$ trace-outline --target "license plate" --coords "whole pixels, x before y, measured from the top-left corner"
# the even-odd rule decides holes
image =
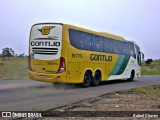
[[[47,76],[45,75],[41,75],[41,78],[47,78]]]

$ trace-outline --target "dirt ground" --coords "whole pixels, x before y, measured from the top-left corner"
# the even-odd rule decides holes
[[[156,120],[160,119],[160,89],[158,88],[157,87],[154,91],[150,92],[133,92],[123,91],[106,94],[98,97],[89,99],[79,102],[69,105],[55,109],[50,111],[52,113],[54,113],[54,111],[61,111],[62,113],[66,111],[77,111],[77,113],[78,115],[80,110],[80,117],[75,116],[71,117],[58,117],[54,118],[55,119],[74,119],[79,120],[86,119],[84,120],[92,119],[96,120],[115,119],[119,120],[130,119],[150,119],[156,119]],[[124,114],[120,111],[128,112],[129,111],[134,112],[134,111],[138,112],[134,116],[133,114],[123,117],[117,117],[122,115]],[[83,117],[81,116],[85,116],[86,113],[90,113],[90,111],[94,112],[90,114],[94,115],[92,116],[87,117]],[[106,111],[111,112],[113,112],[112,117],[107,115]],[[155,111],[157,112],[149,113],[144,113],[147,112],[148,111]],[[47,120],[53,119],[53,118],[45,118]],[[142,111],[140,113],[139,115],[139,111]],[[94,117],[96,116],[96,113],[98,117]],[[143,113],[143,111],[144,111],[146,112]],[[73,113],[76,114],[76,112]]]
[[[83,101],[79,103],[74,104],[68,107],[66,110],[75,111],[133,111],[131,110],[137,111],[135,110],[140,111],[138,110],[149,111],[160,110],[157,105],[160,104],[160,93],[159,95],[155,94],[150,95],[152,94],[135,93],[137,94],[133,93],[134,94],[115,92],[117,93],[108,94],[91,99]]]

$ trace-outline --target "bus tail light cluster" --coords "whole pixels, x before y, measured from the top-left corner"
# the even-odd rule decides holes
[[[65,60],[62,56],[60,59],[60,63],[59,68],[57,72],[57,74],[60,73],[64,72],[66,69],[65,64]]]
[[[30,58],[30,54],[28,57],[28,68],[31,72],[32,71]]]

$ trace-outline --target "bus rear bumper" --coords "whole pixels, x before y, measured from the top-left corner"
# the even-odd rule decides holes
[[[57,82],[66,83],[67,82],[66,79],[66,72],[61,73],[57,74],[50,74],[38,73],[30,71],[28,71],[28,77],[31,79],[44,82],[54,82],[52,83]]]

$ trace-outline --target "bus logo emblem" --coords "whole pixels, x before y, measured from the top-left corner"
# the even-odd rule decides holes
[[[46,26],[41,29],[39,29],[37,30],[41,32],[41,34],[46,35],[48,35],[49,34],[51,29],[55,27],[56,26]]]

